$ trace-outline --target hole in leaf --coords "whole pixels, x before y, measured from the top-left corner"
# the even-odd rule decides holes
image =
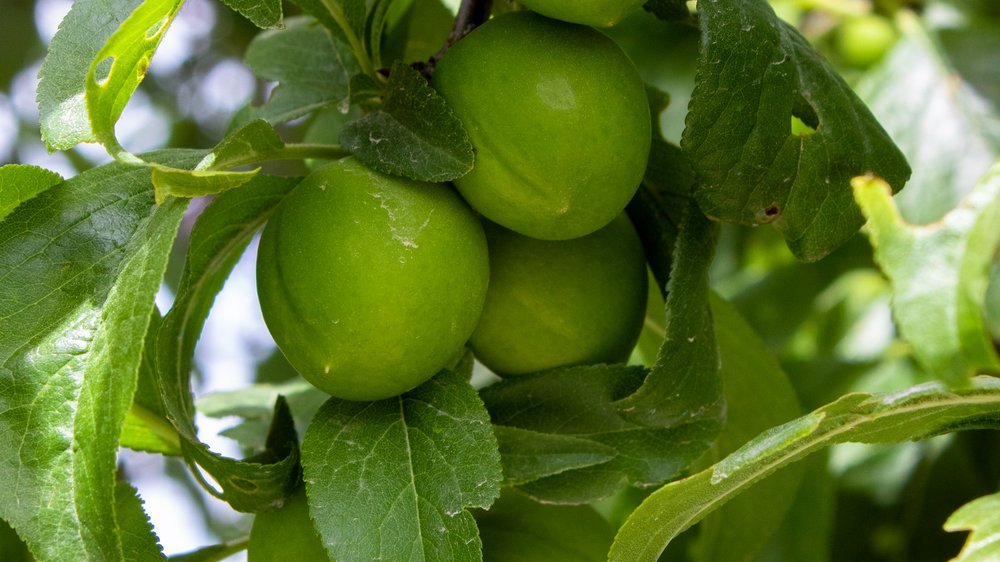
[[[770,223],[778,219],[781,213],[780,206],[776,203],[774,203],[756,213],[756,224],[765,224]]]
[[[800,136],[808,136],[814,134],[818,131],[820,125],[818,116],[813,108],[804,97],[800,94],[795,97],[791,111],[791,133]]]
[[[140,80],[144,77],[148,70],[151,57],[147,55],[141,59],[138,63],[136,71],[137,76]]]
[[[248,493],[256,492],[259,488],[257,484],[247,479],[239,477],[234,476],[229,478],[230,483],[245,492],[250,492]]]
[[[115,59],[113,56],[109,56],[96,64],[94,68],[94,80],[98,87],[104,87],[108,81],[112,71]]]
[[[799,118],[793,115],[791,116],[791,133],[794,135],[803,137],[812,135],[816,133],[816,130],[812,127],[808,125]]]
[[[170,17],[166,15],[146,30],[145,35],[146,40],[153,40],[162,33],[163,33],[167,26],[169,21]]]

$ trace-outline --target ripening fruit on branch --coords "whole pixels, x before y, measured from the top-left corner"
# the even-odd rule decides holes
[[[326,562],[330,559],[313,524],[308,511],[307,497],[303,487],[290,497],[282,508],[259,513],[255,516],[250,535],[247,553],[247,562],[284,562],[290,560],[297,560],[313,562]]]
[[[287,359],[309,382],[336,397],[352,400],[375,400],[394,396],[417,386],[457,360],[475,326],[483,304],[489,274],[486,242],[480,222],[451,187],[384,176],[349,158],[312,173],[285,199],[268,223],[261,239],[257,265],[258,293],[266,324]]]
[[[526,11],[499,15],[471,33],[446,52],[435,70],[434,84],[464,124],[477,151],[474,170],[454,182],[469,204],[490,220],[522,234],[540,239],[557,240],[579,237],[600,229],[620,213],[634,194],[642,178],[648,158],[651,136],[650,116],[645,88],[634,65],[613,41],[593,28],[556,21]]]
[[[558,20],[599,27],[609,27],[614,25],[626,16],[638,9],[647,0],[520,0],[523,5],[541,14]]]
[[[469,344],[480,361],[499,375],[525,374],[562,366],[618,362],[626,360],[641,331],[647,296],[647,272],[642,245],[631,223],[623,213],[605,227],[587,236],[567,241],[545,241],[526,237],[492,224],[486,226],[490,257],[491,279],[482,316]]]

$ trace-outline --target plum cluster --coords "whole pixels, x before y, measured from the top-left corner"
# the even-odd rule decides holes
[[[264,230],[258,257],[258,291],[265,320],[281,351],[306,379],[333,396],[351,400],[378,400],[405,392],[459,361],[467,344],[482,363],[502,376],[529,373],[570,365],[625,361],[641,330],[647,294],[647,272],[640,239],[623,211],[641,182],[649,154],[651,124],[645,88],[633,64],[613,41],[587,24],[610,24],[624,13],[622,2],[538,0],[524,3],[552,17],[564,13],[564,22],[526,11],[496,16],[453,46],[438,63],[432,83],[466,127],[476,151],[475,169],[452,185],[424,183],[380,174],[349,158],[311,173],[281,204]]]

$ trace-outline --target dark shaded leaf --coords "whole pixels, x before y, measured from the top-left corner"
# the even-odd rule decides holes
[[[474,158],[471,141],[461,123],[444,101],[417,71],[402,63],[396,63],[393,67],[388,86],[388,91],[383,107],[346,126],[341,135],[341,144],[371,168],[384,173],[397,175],[421,181],[440,182],[456,179],[472,169]]]
[[[766,1],[703,0],[698,6],[702,36],[698,75],[681,144],[700,179],[696,197],[706,215],[748,226],[771,223],[783,234],[792,252],[803,261],[819,260],[852,236],[864,221],[854,202],[849,184],[851,177],[871,173],[887,179],[895,192],[901,188],[911,173],[903,155],[846,83],[794,28],[777,18]],[[793,115],[814,129],[816,133],[801,137],[790,130]]]

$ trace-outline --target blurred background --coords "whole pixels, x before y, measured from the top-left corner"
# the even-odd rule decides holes
[[[917,224],[933,222],[956,205],[1000,152],[1000,3],[995,0],[774,0],[771,4],[829,58],[868,104],[914,165],[914,177],[898,199],[904,217]],[[798,264],[772,230],[726,228],[713,272],[715,289],[734,302],[781,360],[807,412],[849,391],[881,391],[907,387],[925,379],[892,324],[887,281],[874,266],[866,237],[859,235],[820,264]],[[829,560],[943,560],[958,552],[965,536],[944,534],[940,525],[960,504],[1000,488],[1000,439],[992,432],[970,432],[917,443],[881,446],[840,445],[814,461],[788,525],[810,521],[804,528],[790,529],[768,547],[764,560],[816,560],[801,553],[829,552]],[[274,85],[257,79],[242,63],[243,52],[258,30],[216,0],[187,0],[152,62],[148,76],[119,121],[118,137],[132,153],[164,147],[208,148],[222,138],[232,114],[248,103],[261,103]],[[255,244],[250,247],[216,301],[196,356],[200,437],[219,453],[241,457],[260,441],[268,412],[222,406],[217,398],[256,383],[262,392],[303,388],[275,348],[260,316],[254,282]],[[39,137],[35,92],[38,71],[47,46],[72,2],[68,0],[0,0],[0,163],[35,163],[68,177],[110,160],[101,146],[84,144],[66,152],[49,154]],[[179,460],[123,450],[119,456],[123,475],[136,485],[167,555],[245,536],[251,520],[201,490]],[[672,101],[660,119],[667,140],[679,142],[693,85],[698,46],[697,28],[659,22],[642,12],[608,32],[631,55],[647,82],[668,93]],[[182,265],[187,231],[206,202],[194,202],[157,302],[163,313],[169,308]],[[649,325],[632,360],[649,363],[654,358],[663,304],[653,301]],[[1000,267],[994,266],[987,313],[995,336],[1000,332]],[[298,418],[307,419],[323,397],[295,391]],[[643,496],[633,491],[603,511],[618,519]],[[0,522],[0,560],[16,560],[10,529]],[[396,0],[432,10],[456,10],[458,0]],[[302,136],[310,124],[305,120],[281,129],[289,141]]]

